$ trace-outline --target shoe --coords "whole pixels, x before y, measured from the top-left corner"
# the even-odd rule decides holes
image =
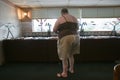
[[[66,78],[67,76],[67,74],[61,73],[57,73],[57,77],[62,78]]]

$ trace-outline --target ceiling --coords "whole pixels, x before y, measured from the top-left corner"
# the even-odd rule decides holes
[[[98,6],[120,6],[120,0],[7,0],[12,3],[13,3],[13,4],[18,6],[21,7],[60,7],[64,6],[71,7],[85,7],[88,6],[86,7],[90,6],[88,7],[93,6],[91,7]]]

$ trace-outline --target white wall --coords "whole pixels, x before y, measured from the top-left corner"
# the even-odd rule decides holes
[[[5,24],[7,27],[8,25],[10,29],[12,33],[15,38],[19,36],[20,36],[20,23],[17,16],[16,7],[9,5],[4,2],[0,0],[0,40],[2,40],[6,38],[7,36],[8,31],[6,27],[5,28]],[[7,37],[12,38],[10,34],[9,35],[9,36]],[[12,23],[10,25],[6,24],[8,23]],[[14,25],[14,27],[10,27],[10,26]]]
[[[83,8],[82,11],[82,17],[85,18],[119,18],[120,16],[120,7],[115,7],[111,8],[113,7],[107,8],[109,7],[105,8],[107,7],[103,8]]]
[[[1,66],[4,62],[4,58],[2,48],[3,47],[2,42],[3,39],[6,39],[8,31],[8,29],[4,26],[8,26],[10,28],[11,32],[15,38],[20,36],[20,23],[17,17],[17,12],[15,11],[17,11],[15,7],[12,6],[7,4],[4,2],[0,0],[0,64]],[[9,39],[12,38],[10,34],[8,37]],[[14,28],[13,26],[14,24]],[[8,24],[9,23],[11,24]]]
[[[97,7],[99,8],[96,7],[94,8],[68,8],[70,14],[74,15],[75,17],[79,18],[83,17],[84,18],[112,18],[112,17],[116,18],[120,17],[120,7]],[[61,14],[60,15],[61,8],[40,8],[36,9],[33,9],[32,12],[32,18],[58,18]]]
[[[36,9],[32,9],[32,18],[51,18],[49,19],[53,18],[54,19],[59,17],[60,15],[61,17],[61,9],[63,8],[40,8]],[[80,18],[81,13],[81,9],[79,8],[68,8],[70,14],[74,15],[75,17]]]

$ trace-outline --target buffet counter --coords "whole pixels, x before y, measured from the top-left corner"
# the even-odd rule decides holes
[[[2,41],[0,41],[0,66],[4,64],[4,59],[3,48],[2,50],[3,46],[2,45]]]
[[[5,61],[8,62],[24,61],[25,62],[55,62],[59,61],[57,54],[57,37],[28,37],[24,38],[20,38],[12,40],[3,40],[3,50],[5,57]],[[75,58],[76,62],[85,61],[114,61],[120,59],[120,38],[118,37],[113,37],[115,36],[109,37],[104,37],[102,36],[101,38],[97,36],[98,37],[88,36],[90,37],[82,36],[84,37],[80,37],[80,54],[76,55],[75,54]]]

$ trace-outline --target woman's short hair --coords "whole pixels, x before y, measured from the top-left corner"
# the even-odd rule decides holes
[[[68,9],[66,8],[62,8],[61,13],[68,13]]]

